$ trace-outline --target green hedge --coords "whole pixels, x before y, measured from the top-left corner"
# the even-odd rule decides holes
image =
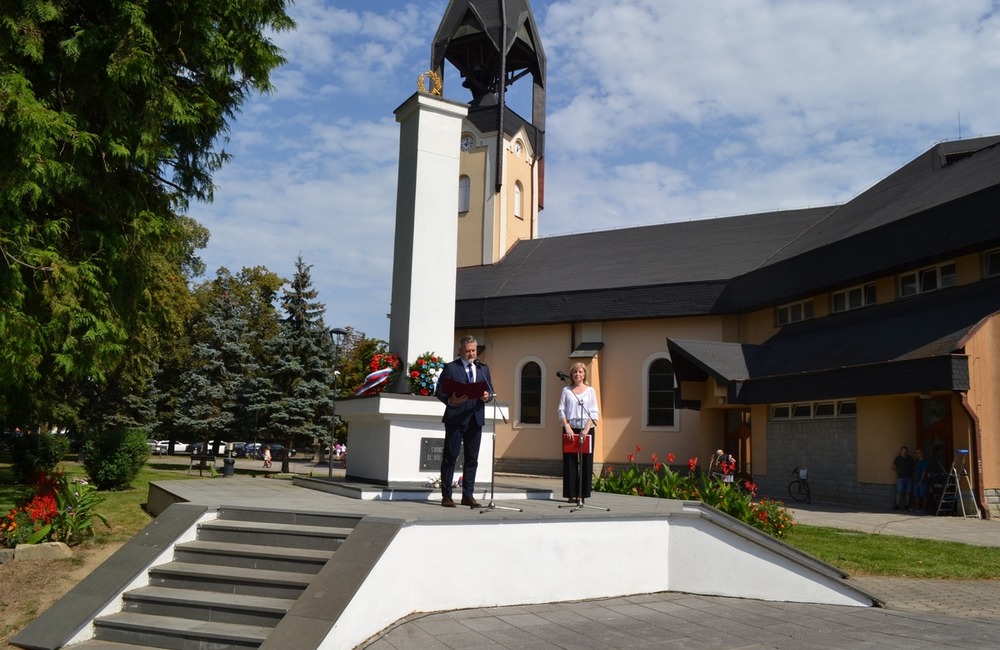
[[[101,490],[118,490],[128,488],[139,473],[150,455],[145,432],[137,430],[114,429],[91,436],[84,444],[84,465],[92,482]]]
[[[49,474],[58,464],[69,449],[69,439],[65,436],[42,433],[26,435],[13,438],[12,445],[12,469],[15,481],[24,484],[30,484],[42,473]]]

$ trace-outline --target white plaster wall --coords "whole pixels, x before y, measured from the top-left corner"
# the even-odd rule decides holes
[[[492,514],[468,523],[415,523],[400,531],[337,622],[320,648],[352,648],[386,627],[411,613],[590,599],[669,591],[781,601],[870,606],[872,600],[835,580],[696,515],[634,519],[574,519],[566,521],[488,521]],[[629,550],[641,547],[641,555]]]

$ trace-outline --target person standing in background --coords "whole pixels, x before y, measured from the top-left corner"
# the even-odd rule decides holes
[[[908,447],[902,446],[899,453],[894,460],[892,465],[897,477],[896,482],[896,501],[893,509],[897,510],[910,507],[911,496],[913,489],[913,479],[916,463],[914,459],[909,454]]]
[[[596,425],[599,415],[596,393],[592,387],[586,384],[587,370],[583,363],[576,362],[570,369],[571,385],[565,386],[561,393],[558,410],[563,429],[563,443],[579,442],[584,445],[584,436],[590,436],[590,450],[585,446],[582,455],[577,452],[563,452],[563,497],[570,502],[578,503],[591,496],[593,472],[593,451],[595,440]]]

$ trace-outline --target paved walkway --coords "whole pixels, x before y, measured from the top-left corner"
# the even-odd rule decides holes
[[[668,592],[583,602],[477,609],[415,615],[403,620],[363,646],[370,650],[431,650],[437,648],[680,648],[753,649],[886,648],[912,650],[923,648],[996,648],[1000,643],[1000,581],[959,581],[853,576],[859,587],[886,602],[882,609],[757,601]],[[1000,522],[909,514],[895,511],[874,512],[816,503],[792,509],[798,523],[918,538],[956,541],[983,546],[1000,546]],[[272,492],[290,507],[285,481],[201,480],[191,499],[213,501],[236,489],[245,503],[265,498]],[[435,516],[471,517],[469,509],[444,510],[431,503],[380,503],[391,510],[386,516],[414,515],[414,509],[434,508]],[[496,487],[511,486],[560,488],[556,478],[497,475]],[[521,501],[509,502],[526,508],[524,513],[495,512],[486,516],[528,517],[536,507],[552,507],[552,502]],[[325,469],[302,463],[292,467],[295,472],[321,474]],[[628,496],[596,495],[590,502],[612,496],[619,512]],[[344,499],[345,507],[365,509],[371,504]],[[457,565],[453,577],[457,584],[460,571]],[[302,494],[303,504],[312,497]]]

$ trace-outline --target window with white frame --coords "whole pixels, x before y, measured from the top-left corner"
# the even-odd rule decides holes
[[[855,287],[842,291],[833,293],[831,299],[831,312],[836,313],[856,309],[876,304],[876,287],[874,283],[861,286]]]
[[[856,417],[856,402],[852,400],[844,400],[838,401],[832,400],[820,402],[805,402],[778,404],[772,404],[770,410],[771,420],[811,419]]]
[[[813,318],[813,303],[811,299],[780,306],[776,308],[776,322],[779,326],[811,319]]]
[[[652,427],[673,427],[677,425],[676,414],[676,381],[672,364],[669,359],[660,357],[650,363],[646,372],[646,425]]]
[[[516,181],[514,185],[514,197],[513,199],[514,203],[513,208],[515,218],[523,218],[523,208],[522,204],[523,200],[523,189],[520,181]]]
[[[469,211],[470,207],[470,203],[471,181],[469,176],[461,175],[459,181],[458,213],[465,213]]]
[[[995,249],[987,252],[984,255],[984,272],[986,277],[990,277],[1000,275],[1000,249]]]
[[[517,407],[517,424],[522,425],[544,425],[544,413],[542,396],[544,387],[543,376],[543,369],[540,361],[533,358],[522,361],[516,373],[518,402]]]
[[[954,262],[928,267],[912,273],[903,274],[899,278],[899,297],[906,297],[936,290],[955,286],[957,282],[956,266]]]

